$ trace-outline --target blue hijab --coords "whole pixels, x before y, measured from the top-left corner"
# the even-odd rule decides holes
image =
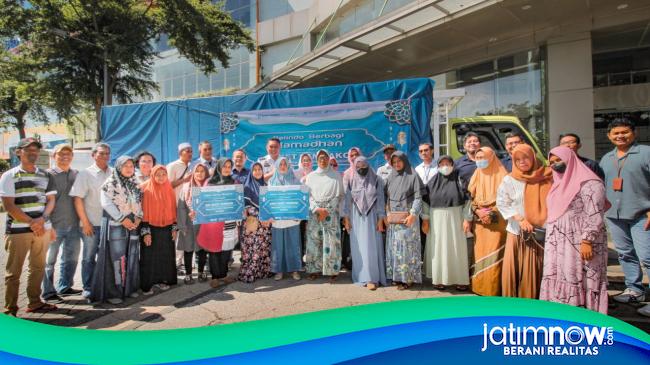
[[[262,166],[259,162],[255,162],[251,167],[248,174],[245,179],[244,184],[244,191],[245,203],[246,207],[253,206],[259,208],[259,198],[260,186],[265,186],[266,184],[263,177],[257,180],[253,175],[254,166],[258,165],[263,170]]]
[[[280,157],[275,164],[275,171],[273,175],[269,181],[270,186],[295,185],[300,185],[301,183],[299,179],[295,175],[291,167],[290,161],[285,157]],[[282,161],[286,161],[288,169],[284,174],[280,173],[280,165]]]

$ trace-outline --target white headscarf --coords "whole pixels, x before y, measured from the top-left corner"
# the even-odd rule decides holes
[[[311,192],[312,198],[318,202],[325,202],[332,199],[341,197],[344,195],[343,184],[341,175],[336,172],[329,167],[329,161],[328,166],[324,169],[320,167],[308,175],[305,180],[305,185],[309,187]],[[324,150],[319,150],[316,156],[318,158],[322,154],[329,156],[328,152]]]

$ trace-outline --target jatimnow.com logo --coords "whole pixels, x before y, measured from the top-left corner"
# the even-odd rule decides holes
[[[598,355],[602,347],[614,345],[614,331],[612,327],[601,327],[584,325],[580,326],[575,325],[567,327],[555,326],[515,326],[512,322],[505,326],[493,326],[489,327],[487,323],[483,323],[483,344],[480,351],[484,352],[493,347],[501,348],[504,356],[541,356],[545,355],[558,356],[593,356]]]

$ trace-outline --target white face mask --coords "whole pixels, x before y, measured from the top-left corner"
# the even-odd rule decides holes
[[[441,166],[443,167],[439,167],[438,170],[442,175],[446,176],[450,175],[453,170],[453,166]]]
[[[487,160],[477,160],[476,162],[477,168],[482,169],[487,168],[489,165],[489,161]]]

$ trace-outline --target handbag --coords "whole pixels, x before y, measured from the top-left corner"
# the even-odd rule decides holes
[[[387,222],[390,224],[404,224],[406,219],[409,215],[409,212],[388,212],[387,217]]]
[[[531,232],[525,232],[523,235],[524,240],[528,241],[532,241],[532,243],[535,243],[543,247],[544,247],[545,242],[546,230],[547,229],[538,227],[533,227],[533,231]]]

